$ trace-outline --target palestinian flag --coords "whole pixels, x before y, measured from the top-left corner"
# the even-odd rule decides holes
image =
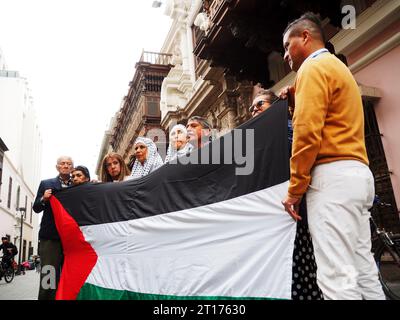
[[[63,244],[65,259],[56,299],[291,299],[293,249],[296,230],[296,224],[284,210],[281,201],[286,194],[289,175],[289,157],[286,101],[279,101],[262,114],[222,137],[203,147],[197,161],[204,164],[168,164],[141,179],[117,183],[86,184],[61,191],[50,199],[57,227]]]

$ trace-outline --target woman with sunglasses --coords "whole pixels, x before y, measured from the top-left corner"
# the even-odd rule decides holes
[[[261,89],[256,95],[253,100],[253,102],[249,110],[253,118],[257,116],[270,107],[273,103],[279,99],[272,90],[268,89]],[[290,111],[288,111],[288,130],[289,150],[291,154],[291,146],[293,138],[293,131],[291,115]]]
[[[254,117],[258,115],[270,107],[272,103],[279,99],[278,98],[272,90],[267,90],[263,89],[257,93],[249,110],[253,118]]]

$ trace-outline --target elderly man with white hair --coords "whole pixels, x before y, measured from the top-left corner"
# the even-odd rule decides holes
[[[49,200],[53,193],[68,187],[72,185],[72,180],[70,175],[73,168],[73,161],[71,157],[67,156],[62,156],[57,159],[56,169],[59,173],[57,177],[41,181],[33,206],[33,210],[37,213],[43,212],[39,233],[39,253],[43,269],[41,270],[49,270],[51,273],[41,273],[39,293],[38,300],[55,300],[56,289],[61,272],[63,257],[63,251],[61,241],[57,231],[51,206]],[[45,276],[52,276],[51,269],[55,272],[56,279],[50,279],[50,285],[45,287],[43,285],[48,281],[42,281]],[[54,283],[55,287],[52,285]]]

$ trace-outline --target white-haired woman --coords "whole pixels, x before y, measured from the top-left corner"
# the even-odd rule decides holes
[[[194,149],[193,145],[189,143],[189,138],[187,130],[185,126],[181,124],[176,124],[171,130],[169,136],[170,143],[168,148],[167,155],[165,159],[165,163],[172,162],[177,158],[181,156],[185,155],[189,153]]]
[[[157,148],[155,144],[150,138],[140,137],[135,140],[134,147],[135,161],[132,168],[131,175],[131,179],[137,179],[142,177],[154,171],[164,164],[161,157],[157,151]]]

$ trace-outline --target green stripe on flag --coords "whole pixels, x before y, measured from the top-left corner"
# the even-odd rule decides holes
[[[118,290],[100,287],[92,284],[86,283],[81,289],[77,298],[79,300],[282,300],[282,299],[258,297],[238,297],[216,296],[182,296],[172,295],[150,294],[135,292],[128,291],[124,290]]]

